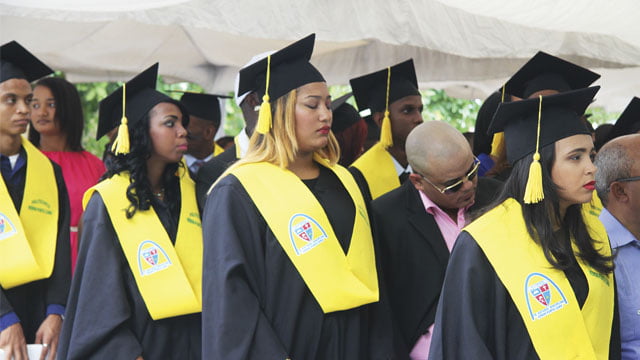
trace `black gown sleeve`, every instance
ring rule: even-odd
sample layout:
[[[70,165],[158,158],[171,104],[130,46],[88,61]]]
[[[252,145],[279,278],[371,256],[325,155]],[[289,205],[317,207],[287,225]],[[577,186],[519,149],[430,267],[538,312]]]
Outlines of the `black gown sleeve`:
[[[372,200],[372,196],[370,191],[369,186],[364,176],[360,170],[354,167],[349,167],[348,169],[351,174],[359,187],[364,199],[366,204],[370,204]]]
[[[219,157],[214,157],[205,163],[200,169],[196,175],[194,180],[196,185],[196,195],[199,209],[202,214],[207,197],[207,193],[212,184],[217,180],[228,167],[229,163],[220,160]]]
[[[142,354],[142,347],[127,324],[132,314],[124,281],[125,276],[122,251],[117,245],[118,241],[105,206],[99,193],[95,192],[91,198],[83,215],[84,225],[76,269],[67,305],[66,315],[58,348],[58,359],[133,359]]]
[[[473,359],[477,360],[490,359],[538,359],[524,324],[519,313],[506,289],[502,284],[490,263],[471,235],[463,231],[457,239],[449,261],[436,315],[435,326],[430,351],[429,360],[444,359]]]
[[[70,211],[69,198],[63,176],[60,168],[57,164],[53,164],[54,166],[56,180],[58,189],[59,207],[58,233],[56,247],[54,268],[51,277],[46,280],[45,301],[46,305],[56,304],[65,306],[69,292],[71,280],[70,238]]]
[[[205,207],[203,217],[204,264],[203,271],[203,359],[286,359],[288,354],[261,306],[258,293],[266,275],[263,243],[268,228],[237,179],[232,175],[228,175],[217,185],[210,195]]]

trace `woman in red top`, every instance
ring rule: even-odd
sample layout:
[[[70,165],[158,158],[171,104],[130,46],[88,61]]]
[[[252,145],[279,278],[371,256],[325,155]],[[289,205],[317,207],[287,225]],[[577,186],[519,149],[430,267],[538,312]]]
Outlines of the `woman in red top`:
[[[97,183],[100,177],[105,171],[104,165],[100,159],[83,149],[81,143],[84,125],[83,113],[79,95],[75,86],[64,79],[51,77],[43,79],[36,83],[31,104],[31,126],[29,130],[29,140],[43,152],[50,159],[61,166],[69,197],[71,214],[70,229],[72,271],[75,267],[78,247],[78,226],[82,213],[82,206],[81,202],[84,192],[89,188]]]

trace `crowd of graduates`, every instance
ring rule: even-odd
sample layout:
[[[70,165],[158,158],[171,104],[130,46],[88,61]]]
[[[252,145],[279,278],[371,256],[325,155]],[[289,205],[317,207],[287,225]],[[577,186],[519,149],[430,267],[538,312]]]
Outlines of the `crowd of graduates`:
[[[95,359],[632,359],[640,359],[640,273],[637,269],[640,252],[640,98],[634,98],[615,124],[597,136],[584,113],[599,91],[595,72],[544,52],[537,53],[485,101],[478,115],[473,143],[445,121],[422,121],[423,103],[412,58],[350,80],[352,92],[332,100],[324,76],[310,63],[316,36],[312,34],[281,49],[254,56],[237,74],[234,100],[241,110],[246,124],[225,150],[213,141],[221,122],[220,95],[185,92],[178,101],[155,89],[160,63],[143,70],[100,102],[97,138],[110,137],[102,160],[82,149],[81,139],[84,123],[80,98],[73,83],[49,75],[54,71],[14,40],[0,49],[0,358]]]

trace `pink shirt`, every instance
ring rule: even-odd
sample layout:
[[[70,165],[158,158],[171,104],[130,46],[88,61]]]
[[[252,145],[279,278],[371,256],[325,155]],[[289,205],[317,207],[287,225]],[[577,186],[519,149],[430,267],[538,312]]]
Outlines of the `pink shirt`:
[[[457,216],[457,222],[454,222],[452,218],[432,201],[421,191],[419,191],[423,204],[427,213],[431,214],[434,218],[439,228],[449,250],[451,252],[456,239],[462,229],[466,224],[465,214],[470,205],[462,209],[458,209]],[[424,335],[420,337],[414,346],[410,354],[411,360],[426,360],[428,357],[434,324],[432,324]]]

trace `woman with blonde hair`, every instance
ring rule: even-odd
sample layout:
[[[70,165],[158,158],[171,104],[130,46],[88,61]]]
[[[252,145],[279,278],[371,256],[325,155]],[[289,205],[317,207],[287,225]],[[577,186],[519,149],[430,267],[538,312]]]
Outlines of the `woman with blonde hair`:
[[[337,164],[340,150],[330,129],[332,120],[330,96],[323,76],[309,63],[316,35],[311,35],[240,71],[240,90],[255,90],[264,93],[258,124],[245,157],[231,167],[211,189],[203,215],[204,264],[203,273],[203,357],[221,359],[390,359],[389,336],[382,336],[378,329],[387,329],[377,305],[380,293],[371,231],[366,206],[355,182],[347,170]]]

